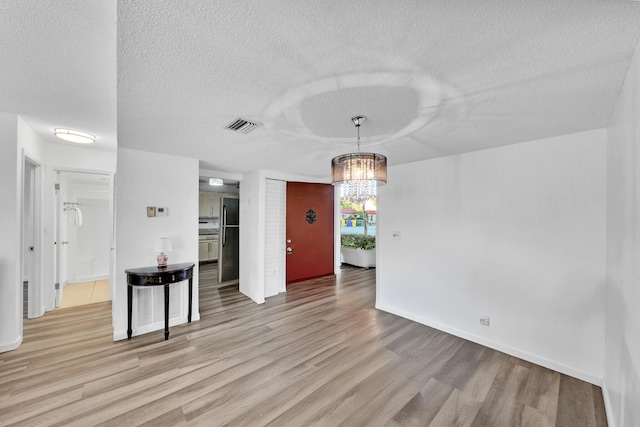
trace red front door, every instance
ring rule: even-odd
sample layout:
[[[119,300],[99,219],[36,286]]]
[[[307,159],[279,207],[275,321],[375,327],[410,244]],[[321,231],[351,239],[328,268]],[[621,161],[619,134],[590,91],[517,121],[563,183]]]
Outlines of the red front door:
[[[286,207],[286,232],[287,246],[286,267],[286,284],[334,274],[334,187],[329,184],[323,184],[292,182],[287,182]]]

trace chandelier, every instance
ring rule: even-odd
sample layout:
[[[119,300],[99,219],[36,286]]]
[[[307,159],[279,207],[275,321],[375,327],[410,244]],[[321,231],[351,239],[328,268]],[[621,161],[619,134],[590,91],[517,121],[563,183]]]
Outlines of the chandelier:
[[[332,159],[332,183],[342,185],[343,192],[343,196],[353,202],[361,204],[376,197],[376,186],[385,184],[387,179],[387,160],[384,155],[373,153],[360,153],[360,125],[366,121],[366,116],[355,116],[351,118],[357,130],[357,152],[338,156]]]

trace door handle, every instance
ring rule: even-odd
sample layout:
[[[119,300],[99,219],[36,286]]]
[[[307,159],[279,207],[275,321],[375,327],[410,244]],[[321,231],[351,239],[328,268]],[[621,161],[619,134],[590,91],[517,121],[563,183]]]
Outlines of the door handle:
[[[287,255],[291,255],[293,251],[291,247],[287,247],[286,249]]]
[[[226,219],[227,215],[227,210],[225,205],[223,203],[222,208],[222,223],[220,229],[221,227],[222,237],[222,246],[223,248],[226,244],[226,227],[227,223]]]

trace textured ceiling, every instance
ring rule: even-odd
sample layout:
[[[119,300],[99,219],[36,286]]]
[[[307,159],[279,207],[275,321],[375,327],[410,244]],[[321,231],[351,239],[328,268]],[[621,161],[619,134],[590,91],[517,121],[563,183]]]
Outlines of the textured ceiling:
[[[99,0],[80,0],[64,2],[29,0],[0,0],[0,111],[21,115],[46,141],[63,144],[73,144],[53,137],[53,127],[70,128],[91,133],[97,136],[94,148],[114,150],[116,142],[116,3]]]
[[[355,129],[349,118],[358,114],[369,117],[361,129],[363,148],[387,155],[391,165],[592,129],[606,126],[632,55],[640,37],[640,3],[626,0],[539,0],[524,2],[493,0],[474,2],[430,1],[284,1],[194,0],[187,2],[160,0],[151,2],[120,0],[117,4],[117,133],[119,146],[200,159],[202,168],[237,173],[269,169],[317,178],[328,177],[331,157],[355,149]],[[0,5],[0,62],[0,110],[26,115],[42,134],[47,125],[78,127],[111,141],[115,132],[115,2],[77,0],[56,8],[46,2],[1,0]],[[248,134],[237,134],[222,128],[238,116],[264,124]],[[64,27],[68,22],[79,22],[78,26]]]

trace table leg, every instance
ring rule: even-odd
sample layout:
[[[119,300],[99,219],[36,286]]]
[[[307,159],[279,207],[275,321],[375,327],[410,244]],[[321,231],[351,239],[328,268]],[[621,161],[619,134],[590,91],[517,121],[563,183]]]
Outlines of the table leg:
[[[127,333],[128,339],[131,339],[132,333],[132,295],[133,287],[128,284],[127,283],[127,288],[128,310],[128,326]]]
[[[169,284],[165,284],[167,285],[164,285],[164,305],[165,329],[164,333],[165,337],[165,340],[168,340],[169,334]]]
[[[191,322],[192,314],[192,278],[189,278],[188,285],[188,295],[189,293],[188,299],[189,297],[188,304],[188,320],[189,324]]]

